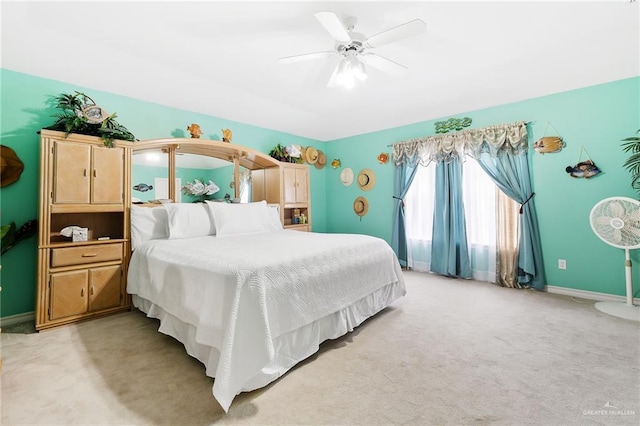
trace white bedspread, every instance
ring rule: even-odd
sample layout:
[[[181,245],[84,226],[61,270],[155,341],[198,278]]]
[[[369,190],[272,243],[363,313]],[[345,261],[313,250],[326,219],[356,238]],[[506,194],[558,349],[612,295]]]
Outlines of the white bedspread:
[[[273,363],[275,354],[274,343],[276,338],[343,309],[391,284],[398,287],[396,294],[405,294],[404,283],[397,257],[384,240],[366,235],[309,233],[294,231],[277,232],[227,237],[201,237],[186,239],[148,241],[134,251],[130,262],[127,290],[195,328],[195,340],[202,345],[216,348],[220,358],[207,365],[207,375],[215,377],[213,394],[226,412],[234,397],[264,369],[268,369]]]

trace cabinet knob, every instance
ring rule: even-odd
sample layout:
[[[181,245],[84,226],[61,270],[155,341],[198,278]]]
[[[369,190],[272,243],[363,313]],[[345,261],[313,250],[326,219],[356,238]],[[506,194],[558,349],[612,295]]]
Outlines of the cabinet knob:
[[[84,253],[83,252],[82,257],[96,257],[97,255],[97,253]]]
[[[90,295],[92,295],[93,297],[94,293],[94,288],[95,287],[91,286],[90,291]]]
[[[83,172],[83,176],[86,177],[87,175],[87,169],[84,169]]]
[[[84,287],[83,289],[82,287],[80,296],[83,297],[84,297]]]

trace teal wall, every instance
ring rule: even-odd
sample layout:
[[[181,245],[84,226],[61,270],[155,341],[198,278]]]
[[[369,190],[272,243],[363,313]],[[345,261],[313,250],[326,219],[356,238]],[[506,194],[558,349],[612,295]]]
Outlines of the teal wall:
[[[530,157],[547,281],[548,285],[619,295],[625,295],[624,251],[606,245],[595,236],[589,225],[589,210],[601,199],[613,196],[627,196],[638,200],[638,195],[630,188],[630,174],[621,167],[628,156],[621,148],[621,140],[634,134],[640,127],[640,78],[633,78],[476,111],[462,111],[454,117],[470,117],[473,121],[471,128],[479,128],[495,124],[522,121],[530,122],[530,144],[543,136],[555,135],[552,125],[568,146],[558,153],[542,155],[530,150]],[[381,152],[392,152],[388,145],[413,138],[435,134],[434,123],[450,117],[443,117],[439,119],[328,142],[325,151],[329,159],[340,158],[343,167],[351,167],[356,175],[363,168],[373,168],[377,178],[375,187],[369,192],[361,191],[355,183],[347,188],[340,183],[340,169],[330,169],[327,174],[327,232],[367,233],[391,241],[393,165],[380,165],[375,158]],[[565,171],[566,166],[577,164],[582,146],[603,173],[589,180],[571,178]],[[356,196],[366,196],[369,202],[369,213],[361,219],[354,214],[352,206]],[[567,259],[567,270],[559,270],[556,265],[559,258]],[[635,289],[640,288],[640,272],[636,266],[634,271]],[[640,261],[640,251],[632,251],[632,260]]]
[[[447,117],[324,143],[288,134],[63,83],[0,69],[1,107],[0,135],[2,144],[13,148],[25,164],[25,169],[19,181],[0,190],[1,224],[15,221],[18,225],[37,217],[39,136],[35,132],[53,122],[51,99],[61,93],[84,91],[109,112],[117,112],[119,121],[141,139],[187,136],[186,125],[199,122],[206,138],[220,139],[220,128],[232,128],[235,142],[266,153],[277,143],[311,145],[325,150],[328,164],[335,158],[341,159],[342,167],[335,170],[329,165],[322,170],[311,167],[312,214],[314,231],[323,232],[366,233],[391,241],[393,165],[380,165],[375,158],[381,152],[391,152],[388,144],[434,133],[434,123]],[[633,135],[640,126],[640,78],[633,78],[482,110],[458,113],[456,117],[472,117],[474,128],[522,120],[531,122],[531,143],[542,136],[549,121],[568,144],[560,153],[541,155],[531,151],[530,155],[548,285],[620,295],[624,295],[623,251],[607,246],[592,233],[588,221],[590,208],[602,198],[618,195],[639,198],[629,185],[629,174],[621,168],[627,156],[621,149],[621,139]],[[36,237],[31,237],[2,256],[0,317],[33,311],[35,298],[37,247]],[[345,188],[338,178],[343,167],[351,167],[356,174],[363,168],[372,168],[376,174],[376,185],[371,191],[363,192],[354,184]],[[590,180],[570,178],[563,169],[576,163],[582,146],[604,173]],[[352,204],[358,195],[367,196],[370,205],[368,214],[361,219],[353,213]],[[567,259],[567,270],[557,270],[557,258]],[[631,253],[634,261],[640,261],[640,252]],[[640,275],[636,268],[633,279],[640,284]],[[221,188],[221,193],[228,190],[212,178]]]
[[[36,132],[43,127],[53,124],[56,111],[51,100],[61,93],[85,92],[110,113],[116,112],[118,122],[126,127],[140,140],[173,137],[189,137],[186,127],[192,123],[198,123],[203,131],[202,138],[220,140],[222,128],[230,128],[233,132],[233,142],[266,153],[278,143],[285,145],[293,144],[321,146],[318,141],[272,130],[138,100],[57,81],[40,78],[0,68],[0,143],[12,148],[25,165],[23,173],[17,182],[0,189],[0,223],[7,224],[14,221],[19,227],[28,220],[38,218],[39,162],[39,136]],[[0,281],[2,288],[0,295],[0,317],[34,311],[37,265],[37,237],[32,237],[20,243],[1,257]],[[326,203],[324,171],[311,168],[313,230],[326,231],[324,208]],[[220,183],[221,191],[227,192],[228,182],[225,189]]]

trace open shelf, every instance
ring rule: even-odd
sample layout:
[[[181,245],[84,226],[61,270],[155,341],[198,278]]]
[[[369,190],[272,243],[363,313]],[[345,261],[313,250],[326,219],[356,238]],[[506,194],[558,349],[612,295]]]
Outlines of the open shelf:
[[[124,238],[124,212],[102,212],[100,213],[60,213],[51,215],[50,238],[50,243],[63,242],[71,242],[70,238],[60,235],[60,230],[69,226],[80,226],[89,230],[89,240],[97,240],[98,237],[110,237],[111,240]]]

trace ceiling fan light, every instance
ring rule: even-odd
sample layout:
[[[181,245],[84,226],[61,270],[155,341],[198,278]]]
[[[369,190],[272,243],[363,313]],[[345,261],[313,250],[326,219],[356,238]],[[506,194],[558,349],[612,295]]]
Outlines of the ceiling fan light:
[[[350,72],[350,64],[348,60],[344,59],[339,63],[337,71],[337,77],[340,78],[344,78],[345,75]]]
[[[364,64],[354,55],[348,57],[349,65],[350,67],[350,71],[354,78],[358,79],[360,81],[364,81],[367,77],[366,72],[364,68]]]
[[[355,80],[357,79],[361,81],[366,79],[366,73],[364,70],[363,64],[354,56],[348,56],[342,60],[338,67],[338,72],[336,76],[336,80],[338,84],[346,88],[350,89],[355,86]]]
[[[368,76],[364,65],[361,61],[357,61],[357,65],[352,71],[354,75],[358,80],[362,81],[366,80]]]
[[[345,87],[353,86],[353,78],[351,62],[345,58],[340,62],[337,73],[336,78],[338,84]]]

